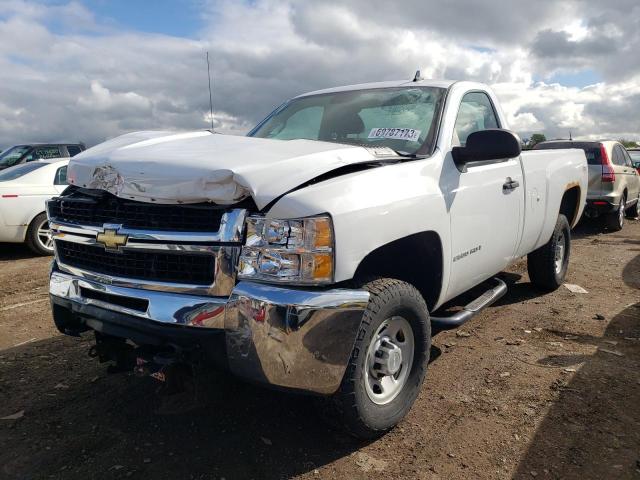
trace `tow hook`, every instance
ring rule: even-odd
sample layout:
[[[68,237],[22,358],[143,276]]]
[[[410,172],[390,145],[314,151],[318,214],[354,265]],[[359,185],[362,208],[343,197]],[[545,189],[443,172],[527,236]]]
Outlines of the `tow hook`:
[[[153,355],[142,355],[139,351],[136,359],[135,366],[133,370],[135,375],[141,377],[149,376],[161,382],[167,382],[167,374],[171,369],[170,367],[178,363],[174,352],[159,352]]]
[[[133,372],[138,377],[151,377],[159,382],[159,388],[155,391],[161,400],[161,404],[156,413],[163,414],[173,414],[180,413],[198,406],[194,357],[192,351],[185,352],[176,346],[168,345],[162,347],[150,346],[135,347],[123,340],[96,332],[96,344],[89,348],[88,355],[103,362],[112,361],[116,364],[108,365],[107,373]]]
[[[101,363],[111,361],[115,361],[115,365],[109,365],[107,369],[107,373],[119,373],[133,370],[133,356],[134,348],[123,340],[116,338],[96,333],[96,344],[89,348],[88,355],[93,358],[98,358]]]
[[[159,351],[151,353],[147,351],[142,350],[137,352],[135,366],[133,369],[135,375],[141,377],[149,376],[157,381],[161,382],[161,386],[157,393],[162,396],[168,396],[186,393],[193,394],[194,388],[194,377],[193,366],[184,359],[180,351],[170,350]]]

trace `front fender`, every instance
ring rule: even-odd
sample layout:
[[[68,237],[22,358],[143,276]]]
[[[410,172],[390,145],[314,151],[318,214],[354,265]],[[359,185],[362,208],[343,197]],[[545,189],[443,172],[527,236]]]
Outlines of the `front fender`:
[[[333,217],[336,247],[336,265],[335,278],[337,282],[352,279],[358,266],[367,255],[379,247],[410,235],[426,231],[433,231],[439,235],[443,248],[443,292],[449,283],[450,235],[449,213],[438,182],[442,165],[442,156],[437,154],[429,158],[385,166],[330,179],[288,194],[278,201],[266,215],[275,218],[292,218],[308,216],[326,212]]]

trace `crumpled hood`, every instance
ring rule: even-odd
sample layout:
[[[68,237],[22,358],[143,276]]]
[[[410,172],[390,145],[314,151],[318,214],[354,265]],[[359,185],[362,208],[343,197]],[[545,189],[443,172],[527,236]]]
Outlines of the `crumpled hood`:
[[[261,209],[274,199],[301,184],[322,174],[346,165],[374,160],[376,156],[366,148],[307,140],[278,140],[216,134],[206,131],[182,133],[154,131],[129,133],[100,144],[72,158],[68,167],[68,179],[71,184],[82,187],[105,190],[115,195],[140,201],[163,203],[193,203],[209,201],[221,204],[233,204],[251,195],[257,206]]]

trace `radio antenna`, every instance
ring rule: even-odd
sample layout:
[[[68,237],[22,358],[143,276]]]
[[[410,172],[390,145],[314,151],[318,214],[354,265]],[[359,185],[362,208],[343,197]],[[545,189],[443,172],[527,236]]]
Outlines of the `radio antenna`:
[[[212,90],[211,85],[210,64],[209,59],[209,53],[207,50],[206,55],[207,64],[208,80],[209,93],[210,107],[210,113],[211,131],[214,132],[213,113]]]

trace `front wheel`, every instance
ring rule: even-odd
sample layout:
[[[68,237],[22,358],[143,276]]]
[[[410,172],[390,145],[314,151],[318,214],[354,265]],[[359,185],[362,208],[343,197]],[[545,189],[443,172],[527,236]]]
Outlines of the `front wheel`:
[[[353,350],[351,358],[339,390],[331,399],[333,414],[338,416],[338,421],[354,436],[365,439],[375,438],[390,430],[408,414],[419,392],[425,376],[428,363],[431,343],[430,321],[427,306],[421,294],[411,284],[393,279],[378,279],[364,285],[371,295]]]
[[[557,289],[563,282],[567,272],[570,253],[571,236],[570,227],[566,217],[561,214],[558,217],[553,233],[550,239],[546,244],[534,251],[528,254],[527,260],[527,264],[530,281],[537,287],[544,290],[551,291]]]

